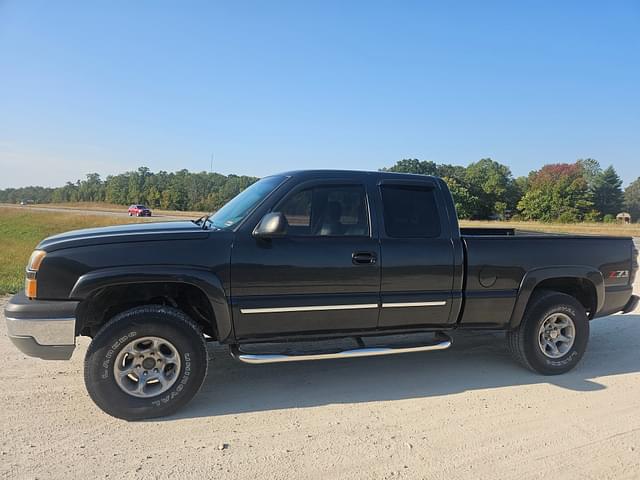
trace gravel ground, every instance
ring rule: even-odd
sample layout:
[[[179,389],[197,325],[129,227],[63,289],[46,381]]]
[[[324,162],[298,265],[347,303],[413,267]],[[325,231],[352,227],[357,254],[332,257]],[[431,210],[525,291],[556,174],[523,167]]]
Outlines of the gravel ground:
[[[640,313],[594,320],[588,352],[576,370],[558,377],[541,377],[520,368],[509,359],[501,334],[456,335],[454,346],[446,351],[388,357],[274,365],[251,366],[234,362],[223,347],[212,345],[209,375],[200,394],[179,415],[159,421],[129,423],[111,418],[97,409],[86,394],[82,378],[82,361],[89,339],[82,338],[71,362],[47,362],[23,356],[7,339],[5,321],[0,318],[0,403],[0,477],[5,478],[212,478],[293,479],[506,478],[638,478],[640,474]]]

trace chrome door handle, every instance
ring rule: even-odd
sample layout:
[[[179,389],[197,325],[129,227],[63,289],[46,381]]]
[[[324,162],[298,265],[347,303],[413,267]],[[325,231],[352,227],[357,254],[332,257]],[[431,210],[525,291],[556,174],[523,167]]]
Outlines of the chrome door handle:
[[[352,263],[357,265],[368,264],[375,264],[376,260],[376,255],[372,252],[352,252]]]

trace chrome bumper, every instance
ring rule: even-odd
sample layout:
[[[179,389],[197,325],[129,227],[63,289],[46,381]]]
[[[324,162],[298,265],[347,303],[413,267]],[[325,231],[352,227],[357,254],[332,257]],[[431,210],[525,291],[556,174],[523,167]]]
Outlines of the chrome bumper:
[[[33,338],[38,344],[46,346],[57,345],[75,345],[75,318],[30,319],[26,319],[6,318],[8,335],[12,337],[21,337],[28,336]]]
[[[37,319],[24,319],[6,318],[7,328],[9,338],[21,351],[27,355],[48,360],[66,360],[71,358],[75,345],[75,318]]]
[[[48,301],[28,300],[22,293],[13,297],[5,308],[5,314],[8,338],[26,355],[51,360],[62,360],[70,358],[75,347],[75,336],[76,326],[75,309],[77,302],[66,301],[56,302]]]

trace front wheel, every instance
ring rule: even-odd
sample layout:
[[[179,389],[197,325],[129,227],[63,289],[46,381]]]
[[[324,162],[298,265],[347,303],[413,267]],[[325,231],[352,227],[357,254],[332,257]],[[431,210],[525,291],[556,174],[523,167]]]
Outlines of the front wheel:
[[[185,405],[200,389],[207,372],[207,356],[206,345],[201,330],[184,312],[171,307],[159,305],[147,305],[133,308],[117,315],[102,327],[92,341],[85,358],[85,384],[91,398],[101,409],[110,415],[127,420],[138,420],[168,415]]]
[[[564,373],[574,368],[579,362],[586,350],[589,334],[589,321],[584,308],[574,297],[562,293],[550,291],[546,291],[537,294],[531,301],[518,328],[507,333],[507,340],[509,349],[513,357],[524,366],[532,370],[545,375],[555,375]]]

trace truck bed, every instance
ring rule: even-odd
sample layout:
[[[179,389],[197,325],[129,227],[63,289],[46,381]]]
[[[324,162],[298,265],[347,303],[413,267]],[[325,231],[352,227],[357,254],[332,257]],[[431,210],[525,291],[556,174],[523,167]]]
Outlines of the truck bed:
[[[511,229],[461,229],[466,261],[465,304],[460,323],[464,326],[489,326],[506,322],[505,311],[511,313],[515,306],[516,297],[525,282],[525,275],[543,278],[545,270],[558,270],[558,275],[568,274],[571,268],[590,270],[603,287],[604,303],[592,312],[591,318],[621,311],[632,292],[634,248],[632,238],[577,235],[549,234],[538,232],[522,232]]]

